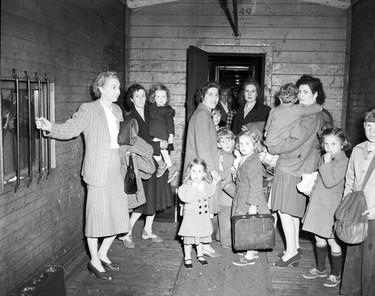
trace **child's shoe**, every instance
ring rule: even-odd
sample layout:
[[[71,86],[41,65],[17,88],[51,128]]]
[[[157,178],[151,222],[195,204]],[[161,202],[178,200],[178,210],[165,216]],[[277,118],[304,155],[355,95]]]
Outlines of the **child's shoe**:
[[[161,177],[163,175],[167,168],[167,164],[166,163],[162,161],[158,161],[158,167],[156,175],[157,178]]]
[[[208,264],[208,263],[203,256],[198,256],[197,258],[199,263],[203,266],[207,266]]]
[[[193,269],[193,267],[192,260],[190,259],[185,259],[184,262],[184,267],[187,269]]]
[[[303,274],[303,277],[306,279],[314,279],[320,277],[326,277],[327,275],[327,274],[326,270],[322,271],[320,271],[316,268],[312,268],[314,269],[309,270],[309,272],[305,274]]]
[[[323,284],[324,286],[329,287],[336,287],[341,281],[341,276],[336,276],[331,274]]]
[[[234,264],[232,265],[240,266],[244,266],[251,265],[255,264],[256,261],[255,258],[251,259],[247,259],[244,255],[243,257],[240,257],[239,259],[232,262]]]

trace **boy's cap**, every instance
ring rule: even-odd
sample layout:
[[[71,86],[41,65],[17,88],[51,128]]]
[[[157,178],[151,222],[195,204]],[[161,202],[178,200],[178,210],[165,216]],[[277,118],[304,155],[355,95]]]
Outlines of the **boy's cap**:
[[[265,126],[265,122],[263,121],[259,121],[261,122],[253,122],[246,124],[246,127],[251,131],[256,133],[260,140],[261,139],[263,138],[263,131]]]

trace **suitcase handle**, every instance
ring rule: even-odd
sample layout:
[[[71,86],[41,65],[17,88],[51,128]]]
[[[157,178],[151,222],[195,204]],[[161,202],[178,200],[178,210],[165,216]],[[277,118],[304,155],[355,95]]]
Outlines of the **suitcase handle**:
[[[231,217],[232,220],[241,219],[248,219],[265,218],[270,218],[273,222],[274,220],[274,216],[271,214],[260,214],[256,213],[258,214],[253,214],[237,215]]]

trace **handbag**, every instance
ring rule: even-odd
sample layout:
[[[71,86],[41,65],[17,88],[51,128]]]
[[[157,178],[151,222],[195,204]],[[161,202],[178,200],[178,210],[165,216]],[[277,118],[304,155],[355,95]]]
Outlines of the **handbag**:
[[[275,233],[274,218],[272,214],[257,214],[253,215],[248,214],[244,215],[236,215],[231,217],[232,229],[232,241],[234,250],[239,251],[249,250],[270,249],[274,248],[275,244]]]
[[[334,227],[336,234],[340,240],[346,243],[351,244],[357,244],[363,242],[367,238],[368,224],[368,215],[362,215],[367,209],[367,205],[366,198],[363,191],[366,185],[368,180],[374,169],[375,165],[375,156],[371,162],[364,178],[360,191],[355,191],[347,194],[336,209],[335,214],[336,221]]]
[[[130,194],[135,194],[137,191],[137,187],[136,176],[134,168],[133,159],[131,153],[129,156],[129,166],[128,164],[127,170],[124,181],[124,189],[125,193]]]
[[[146,203],[146,198],[141,179],[139,178],[143,175],[137,169],[134,165],[132,154],[130,154],[128,160],[129,164],[128,166],[128,170],[129,172],[129,167],[132,167],[135,178],[135,184],[136,188],[131,191],[135,193],[127,193],[128,203],[128,209],[131,210],[137,208],[142,205]],[[134,184],[132,183],[133,188]],[[137,174],[139,174],[138,176],[137,178]]]

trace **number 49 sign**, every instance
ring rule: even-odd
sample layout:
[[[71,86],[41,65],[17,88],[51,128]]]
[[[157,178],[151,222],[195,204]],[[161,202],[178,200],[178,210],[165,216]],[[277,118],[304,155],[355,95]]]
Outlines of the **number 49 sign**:
[[[242,8],[244,7],[241,8],[238,10],[238,14],[242,16],[247,16],[251,15],[252,11],[252,9],[250,8]]]

